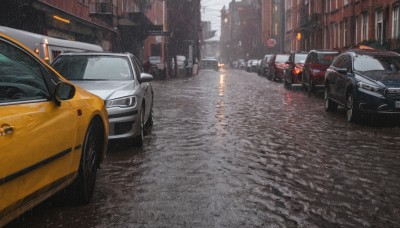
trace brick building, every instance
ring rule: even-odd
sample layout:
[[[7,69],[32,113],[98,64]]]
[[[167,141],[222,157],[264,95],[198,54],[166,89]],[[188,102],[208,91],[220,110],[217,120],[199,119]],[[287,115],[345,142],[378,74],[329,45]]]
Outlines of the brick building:
[[[261,58],[264,53],[264,46],[261,40],[262,35],[261,28],[261,2],[264,1],[254,0],[243,0],[239,2],[232,0],[228,8],[224,7],[221,11],[221,36],[220,41],[222,49],[221,51],[223,60],[231,62],[236,59],[240,59]]]
[[[291,23],[286,22],[286,40],[287,48],[285,51],[296,50],[325,49],[345,49],[356,45],[365,44],[377,48],[399,51],[400,47],[400,1],[396,0],[345,0],[341,1],[333,0],[286,0],[286,9],[285,13],[288,20],[291,18]],[[301,34],[301,40],[296,40],[297,34]]]

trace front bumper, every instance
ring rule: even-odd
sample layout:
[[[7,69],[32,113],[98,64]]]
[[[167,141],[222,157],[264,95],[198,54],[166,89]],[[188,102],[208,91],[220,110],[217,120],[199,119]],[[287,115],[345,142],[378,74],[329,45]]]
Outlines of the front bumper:
[[[398,95],[386,95],[386,96],[368,91],[363,89],[358,89],[358,104],[359,110],[363,111],[364,112],[369,112],[381,114],[400,114],[400,94]]]
[[[111,139],[116,139],[131,138],[137,136],[139,133],[139,123],[140,125],[139,116],[139,111],[136,106],[131,108],[118,108],[120,107],[107,108],[109,120],[109,135],[108,139],[113,140]]]

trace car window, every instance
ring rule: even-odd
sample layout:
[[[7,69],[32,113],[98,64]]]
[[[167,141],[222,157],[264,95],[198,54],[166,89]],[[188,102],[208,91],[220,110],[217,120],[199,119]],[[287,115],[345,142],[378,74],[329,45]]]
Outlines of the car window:
[[[58,58],[54,61],[52,65],[59,73],[65,77],[70,80],[133,80],[133,74],[127,57],[119,56],[109,56],[87,55],[80,55],[70,56],[66,55]]]
[[[295,54],[295,58],[294,63],[298,64],[299,63],[305,63],[306,57],[307,59],[307,54]]]
[[[42,99],[45,99],[49,98],[49,93],[40,69],[41,65],[29,55],[17,47],[5,41],[0,40],[0,103],[17,102]]]
[[[347,69],[349,72],[352,71],[352,61],[351,56],[347,55],[345,55],[343,60],[342,67],[343,68]]]
[[[287,55],[277,55],[276,58],[275,62],[280,63],[285,63],[289,58],[289,56]]]
[[[361,71],[385,71],[398,72],[400,69],[400,55],[399,57],[387,56],[379,56],[360,55],[356,55],[354,59],[354,70]]]
[[[337,54],[333,53],[318,53],[316,57],[318,58],[314,59],[314,63],[325,65],[329,66],[330,65]]]
[[[345,57],[343,56],[345,55],[341,55],[337,57],[336,57],[333,62],[332,65],[337,68],[341,68]]]

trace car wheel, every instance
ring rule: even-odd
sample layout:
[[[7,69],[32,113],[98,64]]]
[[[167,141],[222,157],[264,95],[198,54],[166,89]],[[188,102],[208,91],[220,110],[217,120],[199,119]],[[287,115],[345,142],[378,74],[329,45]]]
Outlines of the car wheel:
[[[276,73],[274,67],[271,72],[271,75],[272,81],[276,81]]]
[[[153,126],[154,122],[153,124],[153,104],[151,107],[149,116],[146,122],[146,127],[150,127]]]
[[[77,178],[71,186],[71,195],[74,199],[77,204],[85,204],[90,202],[92,198],[94,190],[96,179],[98,165],[97,162],[97,157],[101,149],[101,129],[100,125],[96,121],[92,121],[89,126],[87,130],[85,138],[83,144],[82,152],[78,174]]]
[[[140,110],[139,119],[140,123],[139,121],[139,135],[135,137],[134,142],[135,145],[139,147],[141,147],[143,146],[144,136],[144,106],[142,106]]]
[[[357,120],[358,116],[357,101],[356,103],[355,97],[353,91],[349,91],[346,96],[346,118],[348,122],[354,122]]]
[[[325,87],[324,97],[325,103],[325,111],[329,112],[333,112],[336,111],[336,110],[338,106],[336,103],[329,99],[329,88],[327,87]]]
[[[301,84],[302,90],[307,91],[307,87],[305,81],[304,77],[305,79],[304,74],[301,81]]]

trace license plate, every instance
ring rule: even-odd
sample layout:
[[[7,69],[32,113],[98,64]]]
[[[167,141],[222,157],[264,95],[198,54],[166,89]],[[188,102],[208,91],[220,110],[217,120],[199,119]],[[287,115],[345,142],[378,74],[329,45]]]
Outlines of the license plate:
[[[395,107],[396,109],[400,108],[400,101],[395,101]]]

